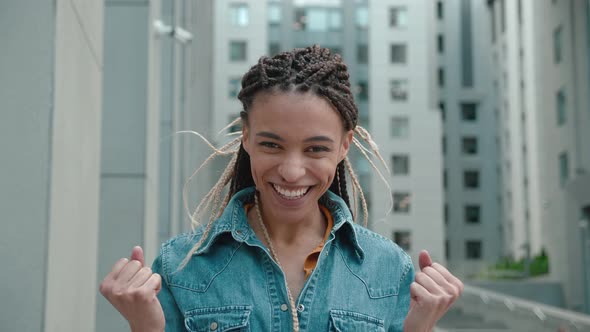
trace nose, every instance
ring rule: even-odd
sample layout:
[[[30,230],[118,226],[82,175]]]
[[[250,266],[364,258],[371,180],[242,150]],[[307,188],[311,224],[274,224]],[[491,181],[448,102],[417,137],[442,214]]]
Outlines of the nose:
[[[279,174],[285,182],[292,182],[290,183],[296,182],[305,175],[305,168],[301,160],[297,157],[293,157],[286,160],[278,166],[278,172]]]

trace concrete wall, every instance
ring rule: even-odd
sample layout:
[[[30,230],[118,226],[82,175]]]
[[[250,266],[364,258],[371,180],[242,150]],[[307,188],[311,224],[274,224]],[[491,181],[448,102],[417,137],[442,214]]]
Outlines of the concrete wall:
[[[462,37],[463,25],[462,0],[443,1],[444,16],[439,22],[439,30],[444,39],[444,49],[438,58],[440,66],[445,69],[446,83],[441,90],[440,101],[444,103],[445,115],[443,123],[446,142],[445,167],[448,179],[445,196],[448,209],[448,221],[446,232],[449,254],[449,266],[457,275],[469,275],[477,272],[483,267],[497,261],[503,253],[500,207],[498,203],[499,188],[499,175],[495,165],[499,157],[496,136],[496,125],[495,110],[497,106],[492,78],[492,49],[489,17],[486,2],[470,1],[471,23],[471,60],[474,79],[472,87],[463,87],[461,75],[466,69],[462,57],[463,41]],[[464,189],[463,171],[467,169],[476,169],[480,171],[480,188],[473,190]],[[461,102],[472,102],[477,104],[477,121],[470,123],[461,120]],[[466,204],[477,204],[481,207],[480,224],[465,223],[464,210]],[[482,240],[482,258],[475,260],[466,258],[466,240]],[[477,155],[467,156],[462,153],[461,138],[468,135],[477,138],[478,148]],[[436,41],[436,35],[432,35],[432,43]]]
[[[101,2],[55,1],[50,3],[33,1],[17,1],[0,3],[0,38],[4,45],[0,62],[0,106],[2,117],[0,124],[0,150],[3,156],[3,171],[0,177],[0,211],[7,227],[0,237],[0,256],[2,261],[8,263],[0,277],[1,290],[0,297],[6,300],[0,311],[0,327],[7,331],[89,331],[93,329],[96,280],[96,270],[101,109],[102,55],[102,6]]]
[[[369,66],[371,104],[369,105],[370,129],[374,139],[380,146],[380,152],[389,163],[393,153],[407,153],[410,157],[410,174],[406,176],[398,176],[390,179],[394,191],[407,191],[411,193],[411,206],[409,214],[397,213],[386,215],[387,210],[390,206],[390,194],[378,176],[372,176],[372,213],[374,220],[373,229],[391,239],[394,230],[411,231],[411,247],[409,252],[416,263],[420,249],[428,249],[435,261],[445,263],[444,248],[442,168],[442,157],[440,140],[442,133],[440,115],[428,93],[435,74],[429,53],[434,29],[430,22],[434,19],[434,8],[429,1],[406,1],[402,4],[407,7],[408,25],[406,29],[393,29],[389,27],[389,7],[403,3],[399,1],[375,1],[370,3],[369,10],[371,28],[369,32],[370,57]],[[409,82],[409,99],[405,102],[393,102],[390,97],[389,86],[392,78],[407,78]],[[409,139],[391,139],[391,117],[395,115],[405,115],[410,118]],[[407,42],[407,63],[404,65],[390,64],[390,44],[394,42]]]

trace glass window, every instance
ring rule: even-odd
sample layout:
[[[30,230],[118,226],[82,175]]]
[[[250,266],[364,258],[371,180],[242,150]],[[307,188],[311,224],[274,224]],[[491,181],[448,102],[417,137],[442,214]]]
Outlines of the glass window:
[[[229,79],[229,97],[232,98],[236,98],[240,90],[241,86],[241,78],[237,77],[234,77]]]
[[[246,50],[247,46],[245,41],[230,41],[230,61],[245,61],[246,59]]]
[[[231,133],[241,132],[242,128],[242,124],[241,121],[238,121],[237,123],[229,127],[228,131]],[[239,118],[239,114],[234,114],[236,115],[230,115],[228,118],[228,124],[232,123],[234,121],[238,118]]]
[[[479,171],[475,170],[466,170],[468,171],[464,171],[464,188],[469,189],[475,189],[479,188]]]
[[[393,210],[397,213],[409,213],[410,209],[411,200],[410,195],[408,192],[394,192],[393,194],[394,206]]]
[[[565,92],[562,87],[557,93],[556,97],[557,119],[557,124],[561,126],[562,125],[566,122],[566,99]]]
[[[569,165],[568,156],[567,152],[564,152],[559,155],[559,161],[560,181],[560,185],[563,186],[567,181],[569,177]]]
[[[444,38],[442,34],[439,34],[437,38],[437,46],[438,52],[442,54],[444,51]]]
[[[439,68],[438,71],[438,83],[439,87],[444,87],[445,80],[444,73],[444,68]]]
[[[444,15],[443,8],[443,3],[442,1],[438,1],[437,4],[437,15],[438,19],[443,19]]]
[[[439,101],[439,109],[441,113],[441,120],[444,121],[445,121],[446,117],[446,113],[445,104],[442,100],[440,103]]]
[[[465,242],[466,258],[469,259],[481,259],[482,255],[482,244],[480,240],[469,240]]]
[[[409,156],[406,154],[397,154],[392,156],[392,165],[393,165],[392,169],[393,175],[408,175],[409,173]]]
[[[468,122],[472,122],[477,120],[477,105],[474,103],[461,103],[461,112],[462,120]]]
[[[368,27],[368,8],[365,6],[358,6],[356,10],[356,24],[357,28],[363,29],[367,29]]]
[[[342,14],[340,10],[341,9],[331,9],[328,13],[328,26],[329,30],[341,30],[342,28]]]
[[[311,31],[327,31],[328,27],[328,14],[326,8],[308,8],[306,11],[306,30]]]
[[[368,100],[369,96],[368,86],[368,82],[366,81],[359,81],[358,84],[358,96],[359,100],[364,101]]]
[[[368,62],[368,45],[364,44],[361,44],[357,45],[357,62],[360,64],[367,64]]]
[[[393,117],[391,123],[391,137],[396,138],[408,138],[409,136],[409,119],[406,117]]]
[[[462,153],[465,155],[476,155],[478,152],[478,144],[477,139],[478,138],[469,136],[470,137],[463,137],[462,140]]]
[[[294,29],[297,30],[302,30],[306,29],[306,25],[307,19],[305,9],[301,8],[297,8],[295,11],[295,16]]]
[[[278,25],[281,23],[282,15],[281,5],[278,3],[269,3],[268,6],[268,16],[269,24],[272,25]]]
[[[396,244],[405,251],[409,251],[411,248],[411,232],[409,231],[394,231],[393,234],[393,239]]]
[[[407,46],[404,44],[392,44],[391,47],[391,62],[395,64],[404,64],[406,63],[407,53]]]
[[[480,221],[480,206],[478,205],[466,205],[465,208],[464,215],[466,224],[467,223],[479,223]]]
[[[408,99],[408,80],[406,79],[394,79],[390,81],[390,91],[392,100],[400,101],[404,101]]]
[[[562,33],[562,26],[560,25],[555,29],[554,34],[554,61],[556,64],[561,62],[562,56],[562,44],[563,40]]]
[[[390,8],[390,25],[391,27],[400,28],[405,28],[407,25],[407,8],[405,7],[392,7],[394,8]]]
[[[445,224],[448,224],[449,220],[449,208],[448,204],[445,204],[444,207],[444,220]]]
[[[233,26],[243,27],[248,25],[249,21],[248,5],[243,3],[231,3],[229,12],[230,14],[230,21]]]
[[[278,43],[269,43],[269,55],[272,56],[273,56],[279,53],[280,51],[280,44]]]

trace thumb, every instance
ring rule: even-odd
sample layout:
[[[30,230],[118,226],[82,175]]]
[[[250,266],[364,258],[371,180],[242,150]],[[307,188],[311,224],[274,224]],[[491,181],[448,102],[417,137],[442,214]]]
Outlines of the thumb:
[[[419,255],[419,264],[420,270],[423,270],[424,268],[432,265],[432,260],[427,250],[422,250]]]
[[[139,246],[135,246],[132,250],[131,256],[131,260],[136,260],[140,262],[143,267],[145,265],[144,258],[143,249]]]

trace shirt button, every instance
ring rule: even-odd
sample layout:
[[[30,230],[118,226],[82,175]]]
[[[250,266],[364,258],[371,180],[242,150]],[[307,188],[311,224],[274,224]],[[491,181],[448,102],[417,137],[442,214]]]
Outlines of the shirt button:
[[[297,308],[298,313],[299,312],[303,312],[305,308],[303,304],[299,304]]]
[[[282,304],[280,307],[281,310],[283,311],[287,311],[288,309],[288,308],[287,304]]]
[[[212,322],[210,326],[210,330],[214,331],[215,330],[218,328],[218,324],[216,322]]]

